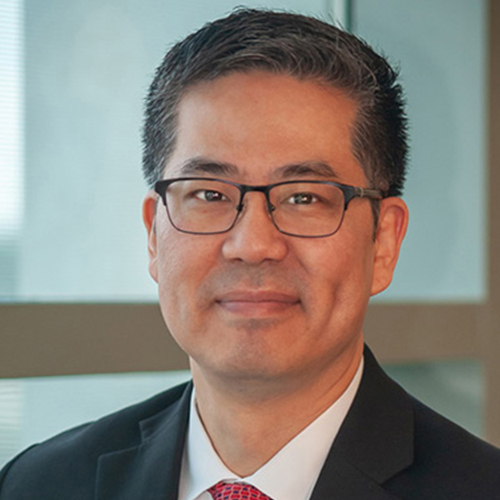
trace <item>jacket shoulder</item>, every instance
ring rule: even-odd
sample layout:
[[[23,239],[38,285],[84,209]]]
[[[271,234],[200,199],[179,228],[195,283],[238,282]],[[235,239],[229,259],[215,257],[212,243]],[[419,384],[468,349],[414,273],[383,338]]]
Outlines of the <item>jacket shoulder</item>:
[[[139,446],[143,437],[141,422],[148,421],[161,421],[166,418],[183,396],[190,392],[190,384],[186,383],[175,387],[137,404],[130,406],[92,422],[68,430],[48,440],[30,447],[8,463],[0,473],[0,500],[17,500],[32,498],[54,498],[54,485],[71,482],[75,491],[80,492],[74,498],[93,498],[92,491],[95,481],[98,460],[101,455],[115,451]]]
[[[390,487],[391,491],[412,499],[422,498],[468,500],[474,499],[489,500],[500,500],[500,449],[482,440],[426,406],[412,397],[414,408],[414,459],[410,468],[392,479]]]
[[[358,392],[334,444],[337,454],[341,454],[345,459],[396,497],[408,500],[476,500],[500,500],[500,450],[478,438],[434,411],[410,395],[382,370],[370,350],[365,347],[365,369]]]

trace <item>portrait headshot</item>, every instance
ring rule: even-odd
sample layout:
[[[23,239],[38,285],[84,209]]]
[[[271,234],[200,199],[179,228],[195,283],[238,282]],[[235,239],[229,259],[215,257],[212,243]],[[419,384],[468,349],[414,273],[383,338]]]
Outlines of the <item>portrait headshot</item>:
[[[500,338],[496,322],[500,304],[500,269],[495,253],[500,244],[500,205],[494,194],[500,118],[500,7],[492,1],[377,1],[282,2],[240,5],[221,1],[203,9],[200,2],[147,2],[147,9],[114,1],[69,2],[66,10],[5,1],[13,41],[3,43],[21,62],[7,66],[20,90],[9,93],[10,157],[9,206],[19,209],[0,218],[0,278],[0,328],[4,346],[0,362],[0,500],[249,500],[445,500],[500,499]]]

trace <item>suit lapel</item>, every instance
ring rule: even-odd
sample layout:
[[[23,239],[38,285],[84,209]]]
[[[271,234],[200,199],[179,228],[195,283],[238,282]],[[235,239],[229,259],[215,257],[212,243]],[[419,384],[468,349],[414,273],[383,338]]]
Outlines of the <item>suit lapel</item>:
[[[356,397],[327,458],[313,493],[311,500],[322,500],[331,499],[333,491],[337,500],[354,500],[359,499],[386,500],[395,498],[383,489],[382,484],[397,473],[411,465],[413,458],[413,408],[409,396],[393,381],[380,368],[369,349],[365,348],[364,358],[365,362],[363,377]]]
[[[357,469],[351,464],[340,457],[335,456],[331,456],[322,473],[322,477],[318,481],[311,496],[311,500],[387,500],[396,500],[396,497],[387,492],[383,487],[363,472]]]
[[[411,401],[406,393],[381,370],[370,351],[366,347],[364,374],[356,397],[325,462],[310,500],[367,500],[393,500],[397,499],[383,488],[384,482],[411,464],[413,459],[413,413]],[[189,411],[191,388],[190,384],[180,399],[158,414],[151,418],[141,422],[141,445],[100,456],[95,500],[137,500],[143,498],[150,500],[177,500],[180,471]]]
[[[158,414],[140,423],[141,437],[141,444],[131,448],[103,455],[99,459],[96,490],[96,500],[138,500],[144,498],[151,500],[177,500],[181,464],[188,419],[190,398],[192,387],[190,383],[180,399]]]

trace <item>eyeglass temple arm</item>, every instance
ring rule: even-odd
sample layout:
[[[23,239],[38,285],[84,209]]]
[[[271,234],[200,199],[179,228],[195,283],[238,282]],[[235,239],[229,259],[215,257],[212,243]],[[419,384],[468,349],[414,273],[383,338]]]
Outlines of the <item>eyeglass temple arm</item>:
[[[376,189],[366,188],[360,187],[356,187],[354,191],[354,197],[358,197],[362,198],[364,197],[374,199],[382,199],[387,196],[386,195],[385,193],[380,190]]]

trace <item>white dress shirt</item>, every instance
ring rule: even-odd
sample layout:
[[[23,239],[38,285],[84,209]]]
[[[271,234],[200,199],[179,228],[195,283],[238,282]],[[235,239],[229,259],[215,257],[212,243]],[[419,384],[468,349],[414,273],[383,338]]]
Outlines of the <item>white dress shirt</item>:
[[[331,446],[350,407],[360,384],[363,368],[363,358],[354,377],[343,395],[302,431],[289,442],[272,458],[252,475],[244,478],[237,476],[226,467],[215,451],[199,417],[196,407],[194,390],[192,396],[188,431],[182,461],[179,491],[179,500],[212,500],[211,496],[206,490],[220,481],[249,483],[254,486],[274,500],[308,500],[310,496]]]

